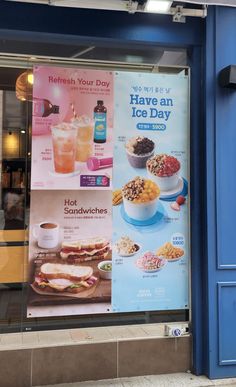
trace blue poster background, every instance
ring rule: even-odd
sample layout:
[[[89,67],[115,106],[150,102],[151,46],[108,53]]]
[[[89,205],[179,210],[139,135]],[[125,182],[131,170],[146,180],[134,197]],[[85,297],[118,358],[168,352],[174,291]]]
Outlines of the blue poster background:
[[[112,310],[118,312],[139,311],[189,309],[189,199],[188,195],[189,175],[189,78],[184,72],[177,74],[155,74],[124,72],[116,72],[115,77],[114,144],[113,191],[120,189],[128,182],[138,176],[148,179],[146,168],[133,168],[128,161],[125,145],[131,137],[140,136],[147,137],[155,143],[155,155],[164,153],[178,159],[181,165],[179,176],[179,186],[167,195],[162,195],[158,201],[157,212],[151,223],[130,221],[126,214],[122,203],[113,207],[113,246],[123,236],[127,236],[139,245],[139,249],[134,255],[125,257],[118,254],[115,248],[113,248],[112,298]],[[154,253],[167,242],[184,250],[184,255],[178,260],[168,260],[160,270],[155,272],[146,272],[137,267],[137,259],[143,256],[145,252],[149,251]],[[180,193],[187,201],[180,207],[180,211],[176,211],[171,207]]]

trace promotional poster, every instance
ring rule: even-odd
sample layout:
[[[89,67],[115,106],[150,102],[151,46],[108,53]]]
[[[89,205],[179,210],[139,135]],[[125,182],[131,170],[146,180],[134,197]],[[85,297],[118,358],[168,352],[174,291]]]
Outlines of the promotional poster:
[[[112,303],[113,310],[118,312],[178,309],[189,308],[188,282],[189,258],[188,179],[188,103],[189,99],[188,88],[188,78],[183,71],[180,75],[121,73],[115,74],[114,158],[113,181],[113,246]]]
[[[37,190],[32,192],[30,218],[29,269],[29,281],[30,287],[27,313],[28,317],[37,317],[82,314],[99,313],[105,313],[111,310],[111,278],[107,278],[102,268],[111,265],[111,236],[112,222],[111,193],[107,191],[98,191],[95,196],[92,191],[41,191]]]
[[[111,72],[70,68],[35,66],[34,71],[33,101],[32,156],[31,189],[78,189],[107,189],[111,186],[112,170],[112,138],[113,116],[113,73]]]
[[[189,269],[190,265],[189,222],[189,79],[184,70],[177,74],[93,71],[39,66],[34,68],[32,164],[29,254],[29,294],[27,317],[39,317],[119,312],[189,309]]]

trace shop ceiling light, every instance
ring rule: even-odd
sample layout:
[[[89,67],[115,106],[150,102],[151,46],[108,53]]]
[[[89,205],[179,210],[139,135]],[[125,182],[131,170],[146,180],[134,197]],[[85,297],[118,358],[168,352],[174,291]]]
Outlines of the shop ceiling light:
[[[145,12],[162,13],[168,13],[170,9],[172,2],[173,1],[163,0],[148,0],[145,7]]]
[[[33,78],[33,73],[31,72],[29,72],[27,76],[27,82],[32,85],[33,85],[34,77]]]
[[[33,83],[33,74],[31,70],[28,70],[19,75],[16,81],[16,89],[15,87],[16,92],[16,96],[19,100],[24,101],[32,101]]]

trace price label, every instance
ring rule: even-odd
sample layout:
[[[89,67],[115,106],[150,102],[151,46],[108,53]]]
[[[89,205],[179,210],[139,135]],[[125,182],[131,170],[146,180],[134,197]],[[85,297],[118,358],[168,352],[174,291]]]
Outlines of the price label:
[[[172,245],[176,247],[184,247],[185,243],[185,238],[183,234],[179,233],[176,233],[172,235],[171,240]]]

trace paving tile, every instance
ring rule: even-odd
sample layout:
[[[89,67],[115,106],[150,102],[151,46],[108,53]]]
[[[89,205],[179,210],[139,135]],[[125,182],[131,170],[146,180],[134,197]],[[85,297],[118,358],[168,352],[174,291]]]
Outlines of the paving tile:
[[[44,387],[98,387],[111,387],[109,386],[116,387],[124,387],[124,385],[119,380],[119,379],[109,379],[107,380],[82,382],[74,383],[70,383],[55,385],[45,385]],[[43,386],[34,386],[37,387],[41,387]]]
[[[226,378],[228,379],[224,379],[212,380],[213,385],[218,387],[222,387],[228,385],[230,385],[230,387],[236,387],[236,378]]]
[[[122,339],[126,339],[133,338],[134,336],[132,332],[132,330],[128,329],[130,328],[125,326],[121,326],[119,327],[108,327],[108,330],[110,334],[114,339],[115,340]]]
[[[225,386],[236,387],[236,379],[232,378],[230,379],[210,380],[205,376],[196,376],[190,373],[172,373],[174,374],[152,375],[134,377],[113,379],[97,381],[80,382],[76,383],[63,384],[52,386],[53,385],[43,387],[106,387],[110,386],[115,387],[181,387],[208,387],[212,386],[225,387]]]
[[[39,337],[38,332],[26,332],[22,333],[22,345],[25,347],[34,347],[39,345]]]
[[[101,328],[88,328],[87,330],[89,337],[93,338],[91,339],[97,341],[97,340],[101,341],[112,340],[113,338],[113,337],[107,327],[103,327]]]
[[[142,327],[143,330],[147,335],[152,336],[160,337],[164,337],[164,325],[162,324],[144,324]]]
[[[8,334],[3,334],[1,335],[0,350],[13,349],[13,348],[17,349],[22,346],[23,341],[22,334],[23,333],[10,333]]]
[[[38,332],[39,344],[40,345],[56,345],[61,344],[59,345],[66,344],[68,345],[73,343],[69,330],[58,330],[56,331],[44,331]]]
[[[132,325],[128,327],[129,332],[131,333],[133,338],[148,338],[148,334],[145,331],[142,326],[132,326]]]
[[[160,375],[156,375],[146,376],[146,378],[149,382],[151,387],[152,386],[156,386],[158,382],[158,387],[206,387],[212,384],[211,383],[211,382],[207,377],[203,376],[196,376],[186,372],[187,373],[177,373]],[[124,384],[124,387],[128,387],[128,385]]]
[[[84,342],[82,343],[91,341],[92,337],[91,337],[86,329],[71,329],[70,332],[71,337],[73,342],[77,343]]]

